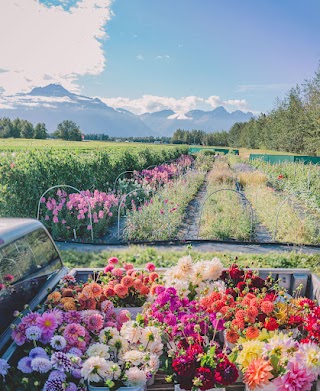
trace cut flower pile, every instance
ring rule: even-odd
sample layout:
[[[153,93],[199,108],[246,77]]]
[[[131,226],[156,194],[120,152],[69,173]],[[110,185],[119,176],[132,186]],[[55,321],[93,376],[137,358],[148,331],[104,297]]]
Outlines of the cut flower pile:
[[[182,390],[206,390],[230,386],[239,380],[240,374],[248,390],[265,391],[309,391],[320,376],[320,308],[315,301],[300,296],[300,289],[290,295],[281,287],[281,283],[270,278],[262,279],[256,272],[233,265],[226,271],[218,258],[207,261],[194,262],[189,255],[180,259],[177,265],[163,272],[156,269],[154,264],[148,263],[144,270],[136,270],[132,264],[120,264],[118,258],[110,258],[104,269],[93,273],[84,281],[79,281],[71,274],[65,276],[54,291],[50,293],[40,309],[34,312],[27,310],[22,314],[16,314],[20,321],[12,327],[12,338],[18,347],[13,362],[0,361],[0,371],[3,383],[1,389],[10,390],[14,386],[18,389],[52,391],[60,390],[73,391],[86,391],[92,386],[115,390],[121,386],[144,387],[160,367],[167,372],[167,380],[179,385]],[[133,307],[143,307],[135,319],[131,319],[129,310]]]

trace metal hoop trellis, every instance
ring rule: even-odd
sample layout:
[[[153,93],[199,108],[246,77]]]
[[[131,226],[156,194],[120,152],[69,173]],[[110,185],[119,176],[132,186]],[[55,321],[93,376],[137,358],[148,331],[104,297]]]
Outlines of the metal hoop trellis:
[[[204,201],[202,205],[198,222],[198,226],[197,239],[199,239],[200,227],[203,212],[205,204],[209,200],[211,196],[219,192],[226,191],[230,191],[236,193],[241,197],[243,197],[246,201],[250,208],[250,241],[252,241],[252,237],[253,225],[254,215],[253,208],[250,202],[244,194],[238,190],[231,189],[227,188],[222,188],[224,189],[219,189],[214,191],[207,196]]]
[[[279,207],[277,211],[276,217],[276,221],[273,236],[273,240],[275,241],[278,228],[278,223],[280,212],[285,203],[287,203],[292,197],[296,197],[300,195],[301,194],[309,194],[312,192],[308,191],[297,191],[299,192],[292,193],[287,196],[281,203],[280,201]]]
[[[133,190],[127,194],[124,194],[121,199],[119,204],[118,211],[118,240],[120,240],[120,227],[121,209],[123,204],[128,196],[133,193],[139,191],[143,191],[146,193],[147,193],[145,189],[136,189],[138,190]],[[168,214],[168,206],[163,197],[160,193],[157,193],[157,196],[159,196],[163,202],[165,211],[166,213],[167,221],[168,225],[169,235],[171,235],[171,229],[170,220]],[[148,192],[148,193],[152,192],[154,196],[155,193],[154,190],[152,190]]]
[[[131,170],[126,170],[128,171],[124,171],[120,173],[117,177],[114,182],[114,186],[113,189],[114,193],[115,193],[118,180],[119,180],[122,175],[130,173],[135,173],[135,175],[136,175],[143,180],[144,178],[144,177],[140,175],[137,171]]]
[[[92,242],[94,239],[94,233],[92,219],[92,211],[90,203],[87,197],[83,192],[76,188],[70,185],[56,185],[47,189],[41,196],[38,203],[37,216],[37,220],[39,220],[40,214],[41,201],[44,196],[50,191],[56,188],[66,187],[76,191],[81,195],[83,196],[88,206],[89,213],[89,217],[91,229],[91,236]]]

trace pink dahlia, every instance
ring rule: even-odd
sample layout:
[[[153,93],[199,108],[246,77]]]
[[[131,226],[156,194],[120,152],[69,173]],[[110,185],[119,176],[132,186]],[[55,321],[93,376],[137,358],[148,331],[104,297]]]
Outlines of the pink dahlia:
[[[67,325],[63,333],[63,335],[66,340],[70,345],[75,344],[80,340],[85,337],[86,334],[85,329],[84,327],[80,325],[75,323],[70,323],[72,324]]]
[[[51,312],[44,312],[41,316],[37,318],[37,326],[41,328],[42,333],[46,334],[50,334],[54,332],[58,326],[58,322],[55,314]]]
[[[135,269],[134,268],[133,264],[129,263],[127,263],[122,267],[127,271]]]
[[[107,316],[112,314],[114,311],[114,307],[113,303],[109,300],[106,300],[101,303],[101,311],[105,313]]]
[[[119,263],[119,262],[118,258],[114,257],[111,257],[110,259],[109,257],[108,264],[112,264],[114,265]]]
[[[103,318],[101,314],[96,313],[91,315],[90,316],[85,318],[85,320],[84,320],[89,331],[97,333],[103,328],[104,321]]]
[[[130,312],[127,310],[121,310],[118,315],[117,318],[118,323],[122,325],[124,323],[130,320],[131,319]]]
[[[23,345],[26,341],[25,330],[26,332],[26,325],[22,323],[20,323],[14,331],[13,329],[12,336],[12,337],[16,344],[19,346]]]
[[[287,366],[287,373],[284,375],[274,380],[273,383],[276,387],[277,391],[307,391],[311,390],[313,381],[315,380],[314,375],[306,368],[302,366],[297,362],[289,362]]]
[[[155,271],[155,267],[156,268],[154,264],[150,262],[145,265],[145,266],[147,270],[147,271],[151,272]]]
[[[120,268],[113,268],[111,272],[114,276],[118,277],[122,277],[123,273],[123,270]]]
[[[112,271],[114,269],[114,265],[112,264],[107,265],[104,269],[104,272],[105,274]]]
[[[34,313],[32,312],[22,318],[21,323],[25,325],[26,327],[35,326],[37,325],[37,319],[41,316],[37,313]]]

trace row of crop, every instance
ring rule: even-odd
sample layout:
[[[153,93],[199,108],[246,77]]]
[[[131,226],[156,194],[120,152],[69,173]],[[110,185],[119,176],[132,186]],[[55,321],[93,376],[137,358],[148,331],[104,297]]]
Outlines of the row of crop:
[[[208,174],[206,197],[200,213],[200,218],[199,237],[203,239],[220,239],[224,240],[228,239],[245,240],[249,240],[251,236],[251,217],[249,209],[246,204],[235,191],[236,187],[235,179],[233,173],[224,159],[220,158],[215,161],[212,171]]]
[[[254,160],[250,162],[253,167],[267,174],[269,181],[274,189],[284,191],[288,193],[296,193],[298,198],[302,200],[307,205],[305,206],[316,212],[320,213],[320,166],[311,164],[307,165],[298,162],[292,163],[270,164],[261,160]]]
[[[284,176],[280,174],[277,178],[272,180],[272,176],[257,169],[248,164],[242,162],[238,162],[231,158],[231,164],[237,178],[246,196],[253,206],[256,215],[261,224],[266,227],[273,239],[284,242],[288,242],[304,244],[318,244],[320,241],[320,235],[316,221],[311,215],[300,213],[292,202],[286,202],[290,185],[289,181],[286,185],[275,184],[275,181],[280,182],[285,181]],[[286,189],[288,190],[281,190],[281,186]]]
[[[49,191],[45,196],[41,198],[40,218],[55,239],[69,239],[71,238],[83,240],[89,238],[99,239],[106,234],[108,229],[118,215],[124,215],[128,210],[135,209],[142,203],[148,201],[152,195],[160,190],[164,185],[168,185],[172,183],[188,169],[193,164],[193,159],[189,156],[185,155],[181,155],[178,159],[169,164],[164,164],[148,169],[126,173],[118,178],[115,182],[113,190],[105,192],[85,190],[80,193],[73,192],[69,195],[65,189],[55,189],[52,196]],[[126,178],[126,174],[132,175]]]
[[[14,217],[36,217],[37,203],[42,194],[50,187],[61,184],[71,185],[81,190],[86,189],[104,191],[110,190],[117,175],[126,170],[141,170],[151,165],[155,165],[176,158],[187,151],[185,147],[161,147],[151,150],[146,148],[126,149],[118,150],[113,155],[108,151],[101,150],[84,153],[74,151],[44,150],[9,153],[2,153],[0,157],[0,215]]]
[[[205,179],[205,172],[197,171],[190,171],[175,181],[167,183],[154,197],[147,201],[140,207],[134,207],[127,217],[124,235],[127,240],[143,241],[162,240],[168,240],[175,237],[178,229],[182,222],[185,212],[187,206],[194,197]]]

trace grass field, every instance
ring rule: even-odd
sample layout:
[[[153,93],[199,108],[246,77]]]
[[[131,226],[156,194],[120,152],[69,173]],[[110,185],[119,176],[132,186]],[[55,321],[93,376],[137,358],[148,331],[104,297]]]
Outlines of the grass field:
[[[107,251],[93,252],[61,251],[61,255],[65,266],[70,268],[79,267],[104,267],[110,257],[118,257],[121,262],[127,262],[132,263],[137,267],[142,267],[148,262],[152,262],[158,267],[169,267],[175,265],[182,256],[190,254],[193,260],[209,260],[215,257],[220,258],[224,266],[227,267],[236,262],[238,264],[245,267],[257,267],[261,268],[265,267],[286,268],[306,268],[310,269],[314,272],[319,273],[320,269],[319,265],[320,259],[320,254],[308,255],[295,252],[282,253],[252,254],[246,254],[234,252],[203,252],[196,249],[181,248],[181,250],[173,250],[169,248],[157,249],[151,247],[137,246],[132,245],[124,249],[119,250],[113,249]]]
[[[31,150],[50,148],[64,149],[71,150],[81,150],[81,151],[97,149],[111,149],[136,148],[147,147],[156,148],[163,147],[163,144],[150,144],[137,142],[133,143],[123,142],[115,142],[93,141],[70,141],[50,139],[45,140],[25,139],[13,139],[0,139],[0,151],[8,151]],[[168,149],[175,146],[167,144]]]
[[[45,140],[25,139],[13,139],[0,139],[0,151],[7,151],[32,150],[50,148],[73,150],[79,150],[83,151],[97,149],[105,149],[114,150],[126,148],[137,148],[141,147],[156,148],[163,147],[163,144],[144,143],[136,142],[115,142],[93,141],[80,141],[80,142],[49,139]],[[265,150],[253,149],[239,148],[240,156],[247,159],[251,153],[266,154],[275,154],[292,155],[291,153],[285,152]],[[235,149],[230,147],[212,146],[203,148],[218,148]],[[168,148],[175,146],[172,144],[167,145]],[[196,145],[191,145],[188,147],[199,147]]]

